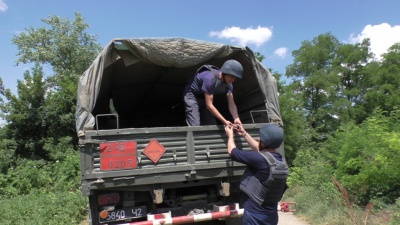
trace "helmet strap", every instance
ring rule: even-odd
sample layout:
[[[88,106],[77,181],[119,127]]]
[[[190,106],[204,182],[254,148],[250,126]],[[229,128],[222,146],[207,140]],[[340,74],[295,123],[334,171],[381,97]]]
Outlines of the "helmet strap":
[[[259,151],[267,150],[268,148],[263,142],[259,141]]]

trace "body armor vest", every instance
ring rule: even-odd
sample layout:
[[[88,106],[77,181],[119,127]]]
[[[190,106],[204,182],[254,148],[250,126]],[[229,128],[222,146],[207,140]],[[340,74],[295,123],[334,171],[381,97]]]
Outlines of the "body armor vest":
[[[203,65],[196,71],[196,75],[206,70],[211,71],[213,74],[216,81],[215,84],[213,96],[214,95],[226,93],[229,87],[229,85],[222,82],[218,79],[219,74],[217,72],[218,68],[212,65]],[[194,94],[199,94],[197,93],[196,93]]]
[[[267,152],[259,152],[266,160],[269,165],[270,171],[267,181],[261,182],[257,179],[249,168],[246,169],[243,175],[242,180],[240,184],[240,189],[247,194],[249,198],[259,205],[266,204],[275,204],[281,200],[284,193],[287,187],[286,182],[289,173],[288,166],[284,157],[283,156],[282,161],[276,160],[271,153]]]

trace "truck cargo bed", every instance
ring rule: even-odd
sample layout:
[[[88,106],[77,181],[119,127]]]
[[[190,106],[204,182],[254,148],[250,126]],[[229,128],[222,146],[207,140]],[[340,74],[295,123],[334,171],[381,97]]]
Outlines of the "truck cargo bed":
[[[83,181],[82,190],[85,195],[89,195],[91,190],[117,187],[122,188],[129,186],[130,190],[137,188],[140,189],[145,189],[147,185],[151,185],[161,183],[165,186],[172,185],[175,187],[181,185],[190,185],[191,181],[195,181],[196,184],[208,182],[213,179],[218,179],[225,178],[233,180],[238,180],[246,167],[242,164],[231,160],[226,148],[226,135],[223,126],[217,126],[185,127],[140,128],[86,131],[85,139],[81,139],[82,181]],[[108,142],[120,142],[123,141],[132,141],[136,142],[136,159],[137,167],[132,169],[102,170],[100,164],[100,144]],[[146,147],[152,139],[157,140],[161,145],[165,147],[165,152],[156,163],[147,157],[143,152]],[[258,129],[264,124],[247,124],[243,127],[255,138],[258,134]],[[250,150],[250,148],[243,138],[236,136],[237,147],[246,150]],[[136,187],[132,187],[133,183]]]

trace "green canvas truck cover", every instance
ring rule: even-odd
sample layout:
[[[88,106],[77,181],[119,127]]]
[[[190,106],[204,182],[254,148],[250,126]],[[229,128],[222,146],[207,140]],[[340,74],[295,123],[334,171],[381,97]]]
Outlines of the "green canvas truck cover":
[[[251,98],[252,89],[258,89],[263,99],[260,109],[264,109],[268,115],[269,122],[276,123],[283,125],[279,111],[278,96],[276,80],[270,73],[255,57],[253,52],[247,47],[237,47],[229,45],[182,38],[142,38],[128,39],[118,38],[111,41],[102,51],[87,70],[82,75],[79,80],[77,95],[76,120],[76,128],[78,136],[83,136],[86,130],[96,130],[96,115],[110,113],[110,99],[113,99],[116,110],[122,119],[144,114],[149,114],[163,108],[166,103],[165,109],[173,108],[183,100],[183,91],[187,81],[201,65],[210,64],[220,67],[228,58],[237,60],[242,64],[244,71],[244,76],[242,80],[235,81],[234,88],[234,96],[239,110],[246,108],[246,104]],[[242,123],[252,123],[247,111],[242,115],[239,111]],[[142,106],[146,104],[153,107],[150,111],[140,112]],[[155,124],[151,126],[174,126],[174,124]],[[238,96],[246,96],[241,103]],[[175,126],[181,126],[180,122]],[[155,96],[158,92],[162,93]],[[155,122],[156,118],[151,120]]]

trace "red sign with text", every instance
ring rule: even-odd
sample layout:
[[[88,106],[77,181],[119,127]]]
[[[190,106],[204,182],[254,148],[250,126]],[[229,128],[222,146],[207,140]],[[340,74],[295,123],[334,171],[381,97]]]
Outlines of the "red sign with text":
[[[137,159],[136,154],[137,150],[137,146],[135,141],[126,141],[122,142],[105,142],[100,144],[100,158],[101,170],[119,170],[137,168]]]

